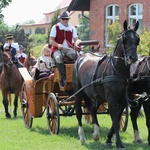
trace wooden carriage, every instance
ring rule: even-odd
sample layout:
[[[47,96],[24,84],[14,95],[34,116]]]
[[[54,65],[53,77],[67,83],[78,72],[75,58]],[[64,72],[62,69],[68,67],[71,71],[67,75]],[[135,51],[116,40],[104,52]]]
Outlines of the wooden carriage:
[[[69,62],[65,64],[66,72],[66,78],[67,82],[65,86],[63,88],[59,85],[61,78],[61,77],[57,68],[58,67],[54,68],[54,73],[52,74],[47,78],[42,78],[36,81],[33,80],[33,79],[25,68],[19,68],[19,70],[24,80],[24,83],[22,84],[21,95],[21,106],[24,122],[27,127],[32,127],[33,119],[34,118],[42,117],[42,116],[46,110],[46,112],[48,127],[51,135],[52,134],[57,134],[59,133],[60,123],[60,116],[70,116],[75,115],[75,104],[74,100],[72,83],[73,79],[72,79],[74,63],[70,62]],[[85,116],[86,122],[91,122],[91,117],[83,101],[83,113]],[[99,108],[98,113],[101,114],[108,114],[107,103],[103,103]],[[122,130],[126,130],[127,125],[128,117],[126,114],[124,119],[124,117],[122,117],[123,120],[121,121],[122,125]],[[127,115],[127,110],[126,113]]]

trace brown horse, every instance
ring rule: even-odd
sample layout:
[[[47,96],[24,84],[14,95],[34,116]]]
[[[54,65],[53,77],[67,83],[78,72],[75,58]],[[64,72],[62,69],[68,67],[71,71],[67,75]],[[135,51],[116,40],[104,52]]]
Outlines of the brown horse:
[[[2,71],[0,77],[0,83],[2,92],[3,100],[3,106],[4,104],[6,118],[11,118],[11,114],[9,113],[8,106],[8,94],[12,94],[11,93],[15,95],[14,98],[14,111],[13,109],[14,117],[18,116],[17,115],[18,99],[21,88],[22,81],[22,77],[18,69],[15,64],[14,65],[11,57],[10,52],[5,52],[1,51],[1,57],[3,65]]]
[[[82,127],[82,100],[84,100],[86,106],[91,113],[92,117],[92,122],[94,126],[94,130],[93,137],[94,140],[99,140],[99,125],[97,117],[97,110],[100,104],[107,101],[108,103],[108,110],[112,121],[112,125],[110,125],[110,129],[107,135],[106,145],[112,145],[112,138],[115,133],[116,139],[116,146],[120,149],[124,147],[120,138],[119,129],[120,128],[119,124],[120,118],[123,112],[123,111],[127,104],[127,82],[130,77],[130,65],[137,60],[137,54],[136,50],[139,42],[139,37],[136,32],[140,23],[137,22],[134,29],[128,29],[126,20],[124,23],[124,31],[120,34],[120,38],[118,40],[115,48],[112,54],[101,59],[101,57],[94,55],[90,53],[87,53],[79,57],[76,61],[74,66],[73,77],[73,84],[75,95],[76,116],[78,121],[79,129],[78,127],[78,132],[81,142],[85,141],[84,131]]]
[[[35,65],[36,63],[37,62],[35,57],[29,52],[29,55],[28,53],[27,57],[24,62],[24,67],[26,67],[29,72],[30,68],[30,67]]]

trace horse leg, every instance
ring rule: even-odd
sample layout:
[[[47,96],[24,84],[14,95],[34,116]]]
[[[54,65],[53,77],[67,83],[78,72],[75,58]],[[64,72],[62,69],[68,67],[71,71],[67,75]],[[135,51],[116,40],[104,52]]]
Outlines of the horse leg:
[[[93,108],[91,111],[92,118],[92,122],[94,125],[93,139],[93,140],[98,141],[100,137],[99,126],[97,118],[97,109],[98,108],[94,107]]]
[[[148,142],[148,146],[150,146],[150,99],[147,100],[147,101],[143,103],[144,112],[145,112],[146,121],[146,125],[148,129],[148,139],[147,137]]]
[[[124,147],[120,138],[119,131],[120,126],[119,123],[120,118],[125,107],[124,104],[119,105],[111,104],[114,102],[110,103],[112,102],[108,102],[109,110],[110,115],[112,120],[112,126],[109,131],[107,135],[106,145],[107,143],[107,145],[111,145],[112,141],[111,143],[111,140],[115,132],[116,141],[116,144],[117,148],[124,148]]]
[[[8,110],[8,104],[7,93],[3,92],[2,92],[3,98],[3,106],[4,104],[5,114],[6,118],[11,118],[11,116]]]
[[[136,107],[130,107],[131,109],[130,115],[133,129],[134,133],[134,141],[138,143],[142,143],[142,139],[141,139],[138,127],[137,122],[137,120],[138,114],[141,108],[141,104],[139,101],[139,105]]]
[[[81,142],[85,142],[86,139],[85,138],[84,131],[82,127],[82,111],[81,107],[82,101],[80,97],[81,96],[76,96],[75,102],[76,110],[76,117],[78,121],[79,128],[78,129],[78,134]]]
[[[99,126],[97,118],[97,110],[99,106],[99,104],[97,104],[97,107],[95,103],[92,102],[94,101],[91,101],[89,97],[85,94],[84,93],[84,98],[85,104],[88,109],[89,110],[90,110],[92,118],[92,124],[94,124],[94,125],[93,140],[98,141],[100,137],[99,128]]]
[[[17,117],[17,113],[18,103],[18,94],[15,94],[14,105],[14,109],[13,114],[14,112],[14,117]]]

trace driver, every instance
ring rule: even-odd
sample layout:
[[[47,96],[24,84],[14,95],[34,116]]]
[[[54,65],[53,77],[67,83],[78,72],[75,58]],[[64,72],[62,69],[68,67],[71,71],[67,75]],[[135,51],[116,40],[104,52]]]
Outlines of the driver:
[[[64,86],[66,82],[66,74],[65,67],[63,61],[64,56],[66,56],[73,60],[76,60],[77,56],[77,53],[74,46],[74,42],[76,45],[76,42],[78,38],[76,29],[69,23],[69,20],[70,18],[67,12],[64,12],[60,15],[59,20],[60,18],[60,22],[54,25],[51,30],[50,37],[50,43],[52,46],[51,57],[53,57],[56,63],[56,65],[60,73],[61,77],[60,86],[64,87]]]

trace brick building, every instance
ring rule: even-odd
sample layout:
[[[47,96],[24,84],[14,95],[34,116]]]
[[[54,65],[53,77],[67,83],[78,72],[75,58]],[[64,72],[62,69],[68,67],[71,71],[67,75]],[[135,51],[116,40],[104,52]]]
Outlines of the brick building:
[[[90,31],[89,35],[91,40],[97,39],[102,47],[104,48],[109,46],[108,42],[109,38],[109,34],[107,31],[107,25],[111,24],[117,20],[119,21],[121,25],[123,24],[124,20],[128,21],[130,27],[132,27],[136,21],[139,21],[140,26],[139,27],[141,30],[144,26],[145,27],[149,29],[150,27],[150,11],[149,7],[150,5],[150,1],[148,0],[100,0],[72,0],[68,8],[68,11],[80,11],[84,12],[85,11],[89,11],[90,13]]]

